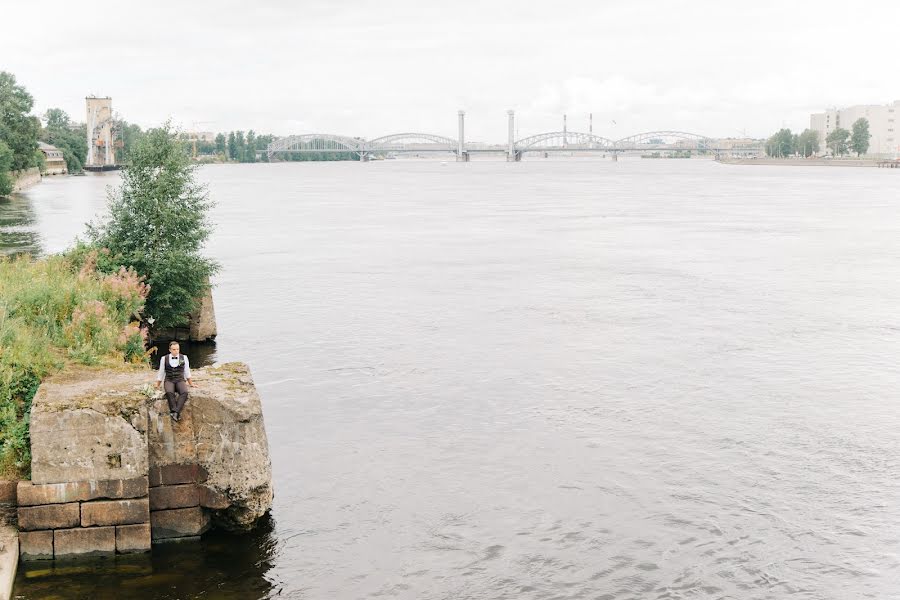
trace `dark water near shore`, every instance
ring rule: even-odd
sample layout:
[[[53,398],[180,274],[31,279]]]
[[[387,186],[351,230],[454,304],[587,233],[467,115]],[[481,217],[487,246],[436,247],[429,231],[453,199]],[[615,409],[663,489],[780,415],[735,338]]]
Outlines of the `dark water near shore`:
[[[26,567],[16,580],[18,598],[392,598],[813,599],[900,598],[900,178],[894,170],[723,166],[703,161],[450,162],[405,162],[210,166],[199,171],[217,202],[217,231],[209,249],[224,265],[215,293],[220,335],[210,360],[247,360],[262,394],[274,469],[276,497],[272,516],[251,536],[210,535],[201,543],[156,548],[152,557]],[[103,202],[108,175],[48,180],[11,202],[0,201],[0,244],[8,251],[52,252],[64,249]]]

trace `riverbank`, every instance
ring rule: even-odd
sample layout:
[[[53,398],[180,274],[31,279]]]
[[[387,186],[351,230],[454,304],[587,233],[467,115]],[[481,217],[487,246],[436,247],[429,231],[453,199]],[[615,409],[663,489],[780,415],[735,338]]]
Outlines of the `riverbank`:
[[[791,166],[815,166],[838,167],[876,167],[879,161],[874,159],[801,159],[779,158],[723,158],[718,161],[723,164],[742,165],[768,165]]]
[[[39,168],[36,167],[24,170],[11,172],[13,183],[13,193],[21,192],[35,185],[40,182],[42,178],[41,173]]]
[[[144,305],[147,289],[135,273],[123,270],[113,275],[104,275],[97,272],[90,256],[75,258],[58,255],[36,261],[26,257],[0,259],[0,338],[3,342],[0,352],[0,477],[27,478],[31,461],[29,443],[29,412],[33,398],[43,378],[74,365],[118,367],[127,362],[143,362],[145,358],[145,334],[132,319]]]

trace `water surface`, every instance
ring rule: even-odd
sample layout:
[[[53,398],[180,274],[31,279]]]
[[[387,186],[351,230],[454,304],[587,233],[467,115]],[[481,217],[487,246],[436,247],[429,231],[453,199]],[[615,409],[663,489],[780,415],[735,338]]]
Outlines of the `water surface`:
[[[897,406],[900,371],[900,176],[891,170],[729,166],[696,160],[557,161],[519,163],[406,161],[209,166],[199,171],[218,203],[209,251],[225,265],[214,290],[219,327],[216,359],[248,361],[263,396],[277,495],[271,517],[253,537],[211,536],[200,544],[166,548],[136,563],[109,560],[83,569],[22,570],[15,590],[20,598],[114,597],[114,589],[129,590],[128,598],[586,598],[612,600],[663,598],[815,599],[900,598],[900,419]],[[39,253],[62,250],[103,205],[108,175],[50,180],[0,207],[0,238],[7,247]]]

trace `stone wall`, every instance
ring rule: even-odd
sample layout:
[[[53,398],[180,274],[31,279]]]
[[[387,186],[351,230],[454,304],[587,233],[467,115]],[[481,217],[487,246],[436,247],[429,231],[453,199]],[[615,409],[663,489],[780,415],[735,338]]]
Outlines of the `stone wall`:
[[[29,187],[33,186],[41,181],[41,176],[40,169],[36,167],[30,169],[19,171],[15,171],[11,172],[13,180],[13,191],[14,193],[22,191]]]
[[[31,414],[32,481],[17,483],[21,559],[28,560],[149,551],[153,543],[197,538],[214,525],[234,530],[248,530],[272,505],[271,469],[260,401],[246,364],[231,363],[193,371],[192,391],[179,423],[171,420],[165,400],[145,388],[154,378],[149,370],[88,370],[66,373],[43,382],[35,396]]]
[[[148,478],[141,477],[136,479],[83,481],[48,484],[36,484],[22,480],[18,485],[18,517],[20,557],[24,560],[38,560],[77,556],[143,552],[150,551],[151,539]]]

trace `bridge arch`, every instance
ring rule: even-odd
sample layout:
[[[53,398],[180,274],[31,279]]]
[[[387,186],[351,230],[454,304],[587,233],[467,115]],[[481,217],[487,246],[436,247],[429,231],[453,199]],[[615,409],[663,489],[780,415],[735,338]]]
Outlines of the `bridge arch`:
[[[415,150],[426,151],[431,150],[456,152],[458,141],[451,138],[433,134],[412,132],[390,134],[364,142],[367,151],[401,151]]]
[[[684,147],[703,148],[709,145],[712,139],[702,135],[681,131],[668,130],[664,131],[653,131],[636,134],[616,141],[615,144],[618,147],[642,146],[647,147],[676,147],[680,145]]]
[[[540,133],[513,142],[517,151],[548,149],[560,149],[565,148],[577,150],[586,148],[595,149],[613,148],[615,143],[609,139],[589,133],[565,131]]]
[[[270,159],[276,152],[353,152],[358,154],[363,150],[362,146],[364,142],[360,139],[330,134],[304,134],[284,137],[274,141],[267,146],[267,153]]]

